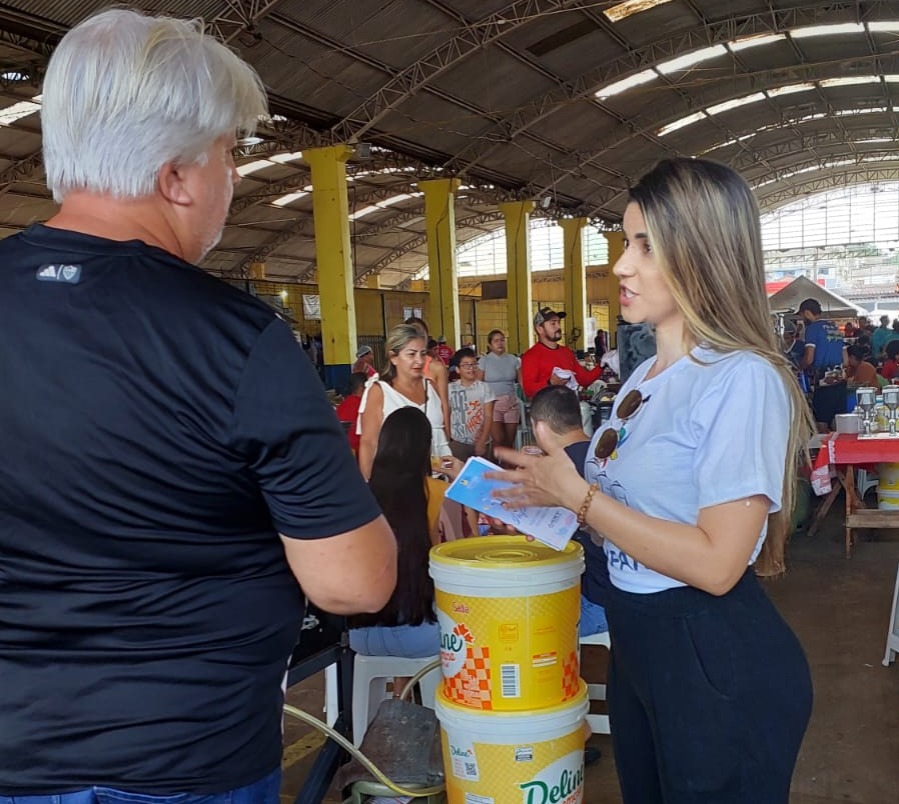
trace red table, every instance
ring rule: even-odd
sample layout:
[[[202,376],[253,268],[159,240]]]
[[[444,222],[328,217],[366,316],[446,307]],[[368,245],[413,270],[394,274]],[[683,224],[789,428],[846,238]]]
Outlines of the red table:
[[[828,494],[819,509],[809,530],[810,535],[814,534],[836,497],[841,487],[845,490],[846,507],[845,530],[845,557],[850,558],[854,537],[853,530],[859,528],[899,528],[899,511],[887,511],[867,509],[863,500],[859,499],[856,491],[854,474],[855,466],[862,464],[899,463],[899,438],[887,439],[860,439],[856,434],[834,433],[825,438],[814,464],[812,483],[817,494]],[[830,465],[834,468],[836,475],[835,482],[831,483],[828,478]]]

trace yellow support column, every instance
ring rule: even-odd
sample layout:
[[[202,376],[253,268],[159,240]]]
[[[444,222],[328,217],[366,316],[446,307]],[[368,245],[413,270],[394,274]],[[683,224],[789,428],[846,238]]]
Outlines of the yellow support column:
[[[458,284],[455,259],[456,254],[454,196],[461,183],[459,179],[435,179],[419,182],[419,188],[424,194],[429,267],[429,284],[430,306],[427,320],[431,337],[436,338],[443,334],[448,345],[455,350],[459,348],[461,335],[458,296]]]
[[[535,201],[501,202],[498,206],[504,218],[507,260],[507,279],[508,351],[515,354],[521,354],[531,346],[533,337],[532,318],[532,292],[529,239],[530,213],[535,209]]]
[[[608,279],[607,286],[608,290],[609,326],[609,348],[617,348],[617,320],[620,313],[619,284],[617,279],[612,272],[614,265],[622,255],[624,250],[624,235],[622,231],[604,232],[608,245]]]
[[[356,346],[356,324],[354,290],[354,275],[351,259],[346,170],[346,163],[355,150],[342,144],[314,149],[304,149],[303,158],[311,166],[317,277],[321,311],[322,333],[325,361],[325,383],[327,387],[342,388],[348,380]]]
[[[563,258],[564,293],[566,318],[565,323],[566,343],[574,350],[586,350],[585,324],[586,312],[586,275],[583,254],[583,228],[588,222],[588,218],[561,219],[559,223],[563,230],[564,251]]]

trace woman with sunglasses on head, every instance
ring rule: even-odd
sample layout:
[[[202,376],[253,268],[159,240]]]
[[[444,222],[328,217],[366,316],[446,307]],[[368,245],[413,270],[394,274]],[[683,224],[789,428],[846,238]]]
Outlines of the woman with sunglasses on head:
[[[758,209],[748,185],[733,169],[706,160],[674,159],[661,162],[632,188],[624,217],[625,251],[613,268],[619,280],[622,316],[629,323],[648,322],[654,326],[658,353],[635,370],[620,392],[610,422],[593,436],[583,480],[561,450],[536,459],[501,450],[503,460],[519,464],[516,470],[495,474],[514,484],[500,496],[519,505],[563,505],[603,540],[611,584],[606,609],[613,646],[609,674],[609,708],[618,774],[625,804],[708,802],[718,804],[787,804],[794,765],[810,714],[812,694],[809,670],[801,646],[759,585],[755,575],[780,572],[792,505],[798,457],[813,429],[807,407],[771,326],[765,291]]]

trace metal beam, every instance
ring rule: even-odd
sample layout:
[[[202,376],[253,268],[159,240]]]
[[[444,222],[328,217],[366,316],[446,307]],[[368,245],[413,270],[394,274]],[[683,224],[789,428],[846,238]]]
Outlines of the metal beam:
[[[224,272],[229,275],[244,277],[248,275],[247,268],[253,263],[262,261],[279,246],[289,241],[300,234],[304,234],[311,238],[315,235],[312,230],[312,215],[303,215],[280,231],[266,239],[263,243],[244,256]]]
[[[885,155],[896,154],[895,148],[886,143],[879,146],[871,145],[869,151],[859,152],[854,138],[846,139],[841,131],[830,131],[810,136],[803,136],[796,140],[785,141],[758,150],[768,160],[777,160],[778,167],[755,173],[752,179],[775,178],[781,173],[794,170],[796,166],[805,166],[836,158],[848,158],[858,159],[879,154]],[[735,159],[727,161],[730,166],[746,175],[748,180],[753,168],[759,167],[748,156],[741,155]]]
[[[287,30],[295,32],[344,55],[368,66],[381,71],[389,76],[396,76],[397,72],[395,68],[374,58],[367,54],[304,24],[295,19],[276,14],[271,18]],[[486,121],[491,121],[496,124],[502,120],[502,115],[482,108],[467,100],[435,86],[426,86],[427,90],[430,94],[471,114]],[[526,137],[544,149],[564,154],[568,154],[562,145],[533,132],[527,132]],[[534,161],[541,163],[553,171],[556,166],[553,160],[542,153],[533,153],[524,149]],[[349,141],[335,136],[331,140],[336,143]],[[584,176],[585,180],[589,182],[595,181],[592,177]]]
[[[383,85],[330,129],[336,141],[348,141],[361,138],[371,129],[415,94],[473,54],[481,50],[533,20],[535,16],[561,10],[576,5],[575,0],[517,0],[481,20],[466,22],[463,30],[426,55],[394,75]],[[446,9],[440,9],[459,20],[459,16]]]
[[[824,168],[807,174],[803,174],[804,178],[787,184],[773,184],[760,191],[755,192],[762,213],[772,211],[789,202],[803,196],[822,192],[839,187],[845,187],[857,184],[884,182],[888,181],[895,182],[899,176],[899,155],[895,163],[874,164],[862,164],[832,168]]]
[[[597,147],[587,152],[577,154],[574,164],[556,172],[555,183],[559,183],[569,176],[579,173],[586,167],[615,149],[648,132],[653,132],[666,123],[677,119],[687,113],[671,114],[671,109],[665,108],[666,116],[646,116],[633,118],[629,131],[615,133],[600,141]],[[773,88],[784,85],[783,70],[768,70],[748,76],[735,76],[731,78],[729,91],[722,95],[719,90],[725,87],[725,81],[715,82],[715,90],[696,94],[694,111],[750,92]],[[838,77],[859,73],[866,73],[871,69],[864,62],[872,62],[868,56],[854,60],[851,67],[832,62],[792,66],[789,83],[818,80],[827,77]],[[590,197],[590,214],[604,214],[608,203],[620,195],[621,189],[615,188],[610,192],[601,191]],[[695,131],[702,125],[719,125],[719,121],[711,118],[694,124],[690,128]],[[532,185],[527,189],[533,197],[538,197],[546,189]],[[751,117],[745,117],[747,128],[755,125]],[[785,99],[796,99],[797,95],[786,95]],[[899,58],[897,58],[897,70],[899,70]],[[738,128],[732,133],[741,133]]]
[[[603,86],[686,52],[733,40],[738,37],[766,33],[779,33],[794,27],[822,22],[856,21],[858,10],[857,2],[837,2],[824,4],[817,3],[786,10],[772,10],[728,19],[675,35],[629,51],[617,59],[599,66],[574,80],[548,91],[530,103],[514,111],[448,163],[446,167],[457,172],[475,167],[498,149],[494,143],[506,143],[523,134],[561,108],[591,96]],[[662,124],[657,118],[652,126],[635,124],[628,127],[630,136],[644,136]],[[870,5],[886,9],[891,5],[886,2],[875,2]],[[693,108],[702,108],[698,102]],[[868,13],[875,14],[873,7]]]
[[[418,192],[418,182],[425,178],[417,176],[381,185],[354,184],[350,200],[358,204],[388,199],[403,193]],[[239,198],[232,203],[230,214],[233,216],[255,205],[268,202],[275,198],[294,192],[300,191],[304,184],[298,182],[296,176],[289,179],[267,183],[259,190]],[[471,203],[497,203],[507,200],[516,200],[519,193],[488,185],[483,186],[467,185],[464,194],[474,199]]]
[[[4,169],[0,174],[0,195],[5,195],[11,188],[15,182],[31,175],[42,165],[42,150],[40,149],[24,157],[20,158]]]
[[[425,233],[417,233],[404,243],[393,249],[388,255],[356,274],[356,281],[359,282],[374,274],[378,273],[386,268],[394,261],[425,244],[428,240]],[[487,223],[502,221],[502,216],[499,211],[493,210],[456,220],[456,230],[460,231],[467,227],[477,226]]]
[[[248,34],[248,39],[239,43],[246,47],[250,47],[257,43],[256,24],[270,12],[282,0],[225,0],[226,9],[221,13],[211,20],[208,27],[214,35],[227,45],[243,34]]]

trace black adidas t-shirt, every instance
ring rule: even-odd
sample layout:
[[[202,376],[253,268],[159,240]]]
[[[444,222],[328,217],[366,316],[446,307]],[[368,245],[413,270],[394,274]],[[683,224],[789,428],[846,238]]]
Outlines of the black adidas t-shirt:
[[[302,597],[277,536],[323,538],[361,526],[379,514],[315,372],[286,325],[263,303],[161,250],[135,241],[120,243],[40,226],[0,242],[0,680],[0,795],[64,792],[98,784],[147,793],[219,792],[251,783],[277,768],[281,754],[281,685],[302,617]]]

